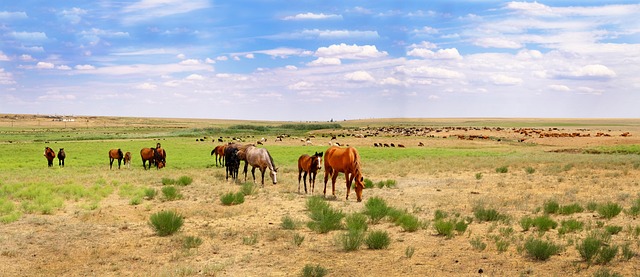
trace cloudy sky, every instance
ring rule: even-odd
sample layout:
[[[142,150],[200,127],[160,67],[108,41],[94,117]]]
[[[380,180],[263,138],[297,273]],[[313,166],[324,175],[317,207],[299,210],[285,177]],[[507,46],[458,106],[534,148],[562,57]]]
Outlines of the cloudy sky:
[[[0,113],[251,119],[304,121],[315,120],[406,117],[640,117],[640,4],[636,1],[546,1],[530,2],[434,0],[426,1],[395,1],[149,0],[94,1],[74,0],[57,1],[21,0],[0,3]]]

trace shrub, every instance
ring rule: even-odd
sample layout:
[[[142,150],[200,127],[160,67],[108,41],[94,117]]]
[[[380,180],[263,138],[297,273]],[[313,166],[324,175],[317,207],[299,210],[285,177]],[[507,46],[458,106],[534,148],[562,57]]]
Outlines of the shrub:
[[[364,214],[369,216],[370,220],[372,224],[376,224],[382,219],[387,216],[390,208],[387,205],[385,200],[381,198],[377,197],[369,197],[365,204],[365,209]]]
[[[475,175],[475,179],[478,180],[482,179],[483,175],[482,173],[476,173]]]
[[[620,274],[615,272],[611,272],[609,269],[605,268],[600,268],[594,273],[593,277],[620,277],[624,276]]]
[[[153,188],[149,187],[144,190],[144,194],[147,199],[150,200],[154,198],[157,194],[157,190]]]
[[[305,237],[304,235],[300,235],[299,233],[295,233],[293,237],[293,241],[294,245],[298,246],[299,247],[302,243],[304,241]]]
[[[365,232],[368,228],[367,221],[367,217],[363,214],[357,213],[349,215],[345,218],[346,228],[351,231],[356,231]]]
[[[527,174],[531,174],[535,173],[536,170],[532,167],[527,167],[526,166],[525,171]]]
[[[508,171],[508,167],[506,166],[503,166],[496,168],[496,172],[499,173],[507,173]]]
[[[553,255],[557,254],[560,250],[559,246],[558,246],[551,242],[533,238],[529,238],[524,244],[524,248],[528,256],[535,260],[539,260],[544,261],[549,259]]]
[[[549,200],[544,202],[543,209],[544,213],[549,214],[553,214],[557,213],[560,207],[560,205],[554,200]]]
[[[182,198],[182,195],[180,195],[177,188],[173,186],[166,186],[162,188],[162,192],[164,197],[167,201],[171,201],[176,200]]]
[[[288,230],[293,230],[297,229],[298,225],[291,217],[287,215],[288,216],[283,216],[281,221],[282,221],[280,225],[283,229]]]
[[[482,207],[478,206],[479,207],[474,208],[474,215],[476,219],[480,222],[489,221],[495,221],[502,220],[506,218],[506,216],[502,215],[494,209],[486,209]]]
[[[605,228],[606,232],[612,235],[614,235],[622,231],[623,227],[621,226],[616,226],[610,225],[612,226],[606,226]]]
[[[258,240],[257,241],[258,235],[255,233],[254,233],[249,236],[247,236],[243,237],[243,244],[246,245],[252,245],[256,244]]]
[[[461,219],[457,221],[454,220],[454,228],[458,233],[459,234],[463,234],[466,230],[467,228],[469,223],[465,222],[465,220]]]
[[[508,248],[510,244],[510,242],[506,240],[499,239],[495,241],[496,247],[498,251],[499,252],[501,253],[507,251]]]
[[[357,230],[348,230],[339,236],[339,241],[342,246],[342,249],[346,251],[353,251],[358,250],[364,241],[364,232]]]
[[[609,203],[597,206],[597,213],[601,216],[607,219],[610,219],[616,216],[622,211],[622,207],[616,203],[613,203],[609,202]]]
[[[364,181],[364,188],[366,189],[370,189],[375,187],[374,182],[372,180],[368,179],[365,178]]]
[[[454,223],[451,221],[441,219],[434,222],[433,226],[436,231],[437,235],[444,236],[447,238],[451,238],[453,237]]]
[[[475,237],[475,238],[470,241],[471,246],[476,250],[482,251],[486,249],[487,244],[478,236]]]
[[[175,183],[178,185],[185,186],[190,185],[193,181],[193,179],[191,177],[187,176],[181,176]]]
[[[589,212],[593,212],[597,209],[598,205],[596,202],[595,202],[592,201],[588,202],[586,207]]]
[[[558,234],[563,234],[570,233],[582,230],[584,225],[584,223],[580,221],[578,221],[574,219],[570,219],[568,220],[564,220],[561,222],[561,226],[558,230]]]
[[[183,241],[183,248],[187,249],[199,247],[202,243],[202,239],[198,237],[190,236],[186,236]]]
[[[406,211],[397,209],[392,207],[389,207],[387,214],[392,222],[397,223],[400,217],[407,213]]]
[[[633,204],[630,208],[625,211],[625,213],[634,217],[638,216],[640,213],[640,198],[634,200]]]
[[[306,205],[310,212],[309,215],[312,220],[310,223],[309,221],[307,225],[310,229],[320,233],[326,233],[332,230],[337,230],[342,228],[342,220],[345,216],[343,212],[332,208],[323,200],[319,197],[312,197],[307,200]]]
[[[539,232],[545,232],[551,229],[555,229],[556,228],[558,224],[552,219],[549,216],[545,215],[543,216],[539,216],[533,219],[533,226],[535,226]]]
[[[558,211],[559,214],[565,215],[569,215],[582,212],[584,211],[584,208],[580,205],[576,203],[568,205],[564,206],[561,206]]]
[[[167,236],[172,234],[178,231],[182,227],[183,223],[183,219],[180,215],[173,211],[162,211],[151,215],[150,220],[150,225],[159,236]]]
[[[373,231],[368,234],[365,239],[365,243],[369,249],[384,249],[388,248],[389,244],[390,244],[391,240],[388,233],[385,231]]]
[[[603,265],[607,264],[614,259],[617,254],[618,250],[618,246],[603,246],[600,250],[597,258],[596,261],[597,264],[601,264]]]
[[[162,178],[162,184],[166,186],[167,185],[173,185],[175,184],[175,180],[170,178]]]
[[[577,249],[581,257],[589,264],[597,254],[602,244],[602,240],[598,238],[592,234],[588,236],[578,244],[576,245],[576,249]]]
[[[376,186],[376,187],[381,189],[382,188],[386,187],[389,188],[395,188],[397,184],[396,180],[388,179],[385,181],[380,181],[374,185]],[[366,189],[366,186],[365,187]]]
[[[434,220],[445,219],[448,215],[447,213],[439,209],[434,212]]]
[[[231,205],[235,205],[239,204],[244,203],[244,194],[241,192],[235,193],[231,192],[227,192],[229,193],[223,194],[220,198],[220,200],[222,204],[227,206]]]
[[[137,197],[133,197],[130,201],[129,204],[132,205],[138,205],[142,203],[142,199],[141,198],[136,196]]]
[[[314,266],[309,264],[306,264],[302,271],[302,276],[305,277],[322,277],[328,274],[328,270],[323,267],[319,265]]]
[[[408,232],[414,232],[418,230],[421,226],[422,224],[418,218],[414,215],[407,213],[405,213],[405,214],[399,217],[396,223],[405,231]]]
[[[533,225],[533,218],[526,216],[520,219],[519,224],[523,230],[524,231],[528,231]]]
[[[407,258],[411,258],[415,252],[415,247],[411,246],[407,246],[405,249],[405,257]]]
[[[630,245],[631,244],[627,243],[622,246],[622,255],[625,260],[629,260],[635,256],[636,256],[636,253],[631,250]]]
[[[247,183],[243,183],[240,190],[245,196],[247,195],[251,195],[255,193],[257,189],[253,182],[245,182]]]

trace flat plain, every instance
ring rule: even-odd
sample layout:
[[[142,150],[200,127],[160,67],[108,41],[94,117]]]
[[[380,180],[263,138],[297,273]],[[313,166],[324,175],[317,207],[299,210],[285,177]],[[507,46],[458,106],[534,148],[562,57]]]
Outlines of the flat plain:
[[[640,269],[640,193],[640,119],[378,119],[331,122],[278,122],[199,119],[99,117],[73,117],[73,121],[52,121],[57,118],[34,115],[0,115],[0,260],[2,276],[299,276],[307,265],[326,269],[328,276],[592,276],[605,273],[636,276]],[[362,202],[357,202],[354,195],[347,201],[344,175],[338,177],[335,199],[328,184],[326,203],[347,215],[364,212],[369,198],[381,198],[390,206],[420,219],[418,230],[409,230],[388,218],[368,225],[368,232],[386,231],[391,241],[386,249],[372,250],[363,244],[355,250],[345,251],[342,229],[320,234],[306,226],[311,220],[306,204],[313,195],[298,191],[298,156],[326,150],[331,142],[356,147],[361,155],[364,177],[375,184],[387,182],[395,185],[364,189]],[[237,193],[254,183],[250,176],[237,182],[225,180],[224,168],[217,166],[211,151],[215,146],[237,139],[239,143],[256,143],[264,137],[262,147],[268,149],[278,167],[278,183],[274,185],[266,173],[264,188],[258,183],[238,205],[223,205],[220,197],[230,192]],[[158,236],[150,225],[150,216],[161,211],[175,211],[185,219],[181,230],[169,236]],[[586,261],[578,246],[594,234],[605,234],[602,247],[618,247],[613,259]],[[167,152],[167,168],[143,170],[139,150],[160,143]],[[108,150],[116,147],[133,154],[132,166],[109,169]],[[65,167],[47,167],[43,147],[64,148],[68,156]],[[528,241],[550,242],[559,249],[545,260],[531,254]],[[161,193],[171,180],[192,179],[187,185],[176,185],[180,197],[170,199]],[[528,227],[524,218],[549,217],[557,226],[544,231],[540,226]],[[464,229],[444,236],[439,224],[448,220],[467,223]],[[484,220],[476,214],[482,209],[498,212],[500,220]],[[550,209],[554,203],[561,207],[580,206],[580,212],[562,213]],[[319,171],[313,196],[322,196],[324,173]],[[601,210],[608,205],[617,205],[623,210],[610,217]],[[563,222],[581,222],[581,229],[563,229]],[[285,218],[295,221],[294,229],[282,227]],[[155,191],[154,197],[144,192]]]

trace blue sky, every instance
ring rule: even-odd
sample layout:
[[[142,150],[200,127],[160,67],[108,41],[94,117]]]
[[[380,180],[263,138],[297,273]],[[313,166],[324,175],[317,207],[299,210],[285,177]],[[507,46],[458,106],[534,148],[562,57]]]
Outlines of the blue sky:
[[[585,118],[612,117],[640,118],[640,4],[636,1],[541,1],[535,2],[475,1],[241,1],[184,0],[94,1],[23,1],[3,1],[0,8],[0,113],[284,120],[292,121],[402,117],[558,117]]]

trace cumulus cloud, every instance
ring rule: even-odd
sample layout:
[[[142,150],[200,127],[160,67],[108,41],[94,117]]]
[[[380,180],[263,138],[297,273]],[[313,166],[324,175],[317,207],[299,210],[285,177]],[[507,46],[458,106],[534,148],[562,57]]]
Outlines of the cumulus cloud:
[[[0,61],[10,61],[9,57],[1,51],[0,52]]]
[[[53,63],[45,62],[39,62],[36,64],[36,68],[39,69],[50,69],[54,68],[54,64]]]
[[[415,29],[411,32],[418,35],[423,34],[430,34],[428,35],[434,34],[438,34],[439,32],[437,29],[429,26],[424,26],[424,27],[419,29]]]
[[[43,32],[17,32],[13,31],[9,35],[19,40],[30,41],[42,41],[47,39],[47,35]]]
[[[263,54],[268,55],[273,57],[286,58],[290,56],[309,56],[313,54],[313,52],[304,49],[296,48],[279,47],[279,48],[265,50],[253,51],[253,53],[259,54]]]
[[[65,70],[63,71],[69,70],[73,69],[72,68],[66,65],[60,65],[55,68],[59,70]]]
[[[339,65],[341,64],[341,60],[338,58],[328,58],[320,57],[315,60],[309,63],[306,64],[309,66],[316,66],[335,65]]]
[[[463,59],[456,48],[440,49],[435,52],[428,49],[422,48],[415,48],[406,53],[408,54],[406,55],[429,59],[455,60]]]
[[[24,12],[14,12],[0,11],[0,19],[7,19],[11,20],[16,19],[25,19],[27,18],[27,14]]]
[[[382,79],[379,83],[382,85],[402,85],[402,82],[399,80],[395,78],[391,77],[386,77],[388,78]]]
[[[189,80],[193,80],[191,81],[200,80],[204,80],[204,77],[202,75],[196,74],[192,74],[188,76],[184,79]]]
[[[378,51],[375,45],[366,45],[360,46],[355,44],[353,45],[349,45],[342,43],[338,45],[332,45],[328,47],[319,47],[315,53],[315,56],[328,58],[351,59],[359,60],[364,59],[379,58],[384,57],[388,55],[386,51]]]
[[[313,20],[332,19],[341,19],[342,17],[341,15],[320,13],[318,14],[309,12],[307,13],[298,14],[291,16],[287,16],[282,19],[285,20]]]
[[[78,24],[82,20],[81,16],[86,14],[87,12],[86,10],[79,8],[75,8],[75,7],[69,10],[63,10],[60,14],[61,17],[65,20],[73,24]]]
[[[604,80],[613,78],[617,76],[617,75],[614,71],[603,65],[599,64],[593,64],[584,66],[567,71],[561,72],[557,72],[554,77],[562,79],[583,79]]]
[[[568,87],[564,85],[560,85],[554,84],[548,86],[549,89],[554,91],[565,92],[571,91],[572,90]]]
[[[374,81],[375,80],[371,74],[365,71],[355,71],[357,72],[348,73],[344,75],[345,79],[349,81],[362,82],[370,81]]]
[[[200,63],[200,61],[195,59],[187,59],[182,61],[178,64],[183,65],[199,65]]]
[[[301,81],[294,84],[288,85],[287,88],[291,90],[305,90],[313,88],[313,85],[310,83],[305,81]]]
[[[75,68],[77,70],[94,70],[95,68],[95,67],[91,65],[86,65],[86,64],[84,65],[76,65]]]
[[[503,86],[507,86],[518,85],[522,83],[523,81],[522,79],[508,76],[503,74],[498,74],[490,77],[491,80],[493,84]]]
[[[135,86],[136,89],[147,90],[155,90],[157,87],[158,86],[150,83],[145,82],[145,83]]]

